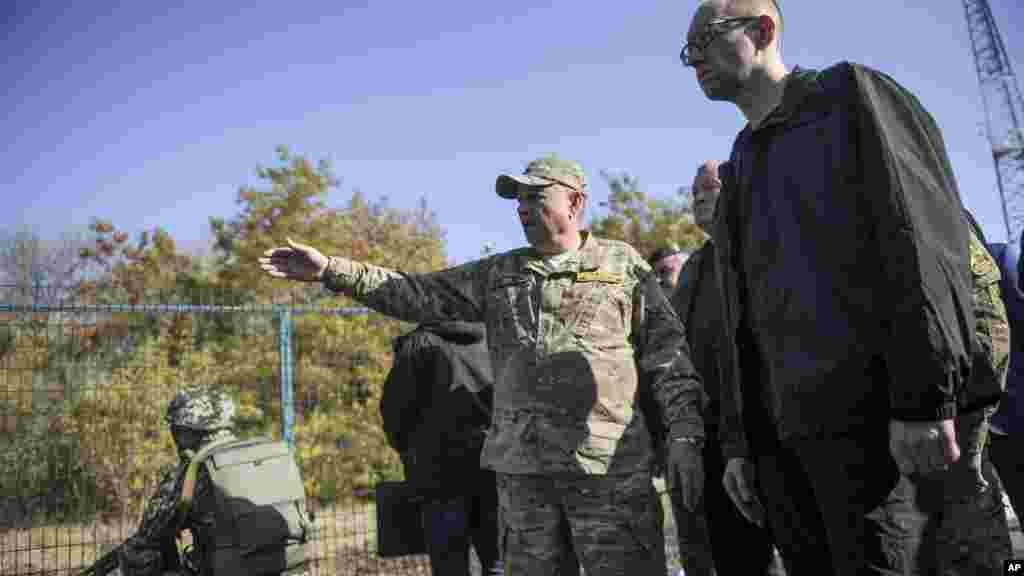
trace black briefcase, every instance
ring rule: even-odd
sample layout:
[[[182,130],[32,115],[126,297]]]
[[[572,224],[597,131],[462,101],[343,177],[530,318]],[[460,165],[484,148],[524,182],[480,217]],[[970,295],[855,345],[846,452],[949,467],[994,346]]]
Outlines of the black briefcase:
[[[421,509],[422,499],[411,485],[405,482],[385,481],[377,484],[375,488],[377,541],[377,556],[384,558],[390,558],[427,553],[421,517]]]

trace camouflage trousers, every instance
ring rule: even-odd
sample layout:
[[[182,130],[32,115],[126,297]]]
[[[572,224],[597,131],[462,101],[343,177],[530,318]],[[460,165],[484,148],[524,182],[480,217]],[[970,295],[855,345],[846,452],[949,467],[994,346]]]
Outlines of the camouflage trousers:
[[[577,576],[581,565],[588,576],[635,574],[666,574],[666,564],[662,526],[662,510],[648,472],[623,476],[562,474],[556,475],[520,475],[498,474],[497,485],[502,526],[501,543],[506,576]]]

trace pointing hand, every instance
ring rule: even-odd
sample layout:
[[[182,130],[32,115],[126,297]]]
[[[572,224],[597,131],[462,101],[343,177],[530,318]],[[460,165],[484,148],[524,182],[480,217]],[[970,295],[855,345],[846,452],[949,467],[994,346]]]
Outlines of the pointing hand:
[[[315,282],[320,280],[328,264],[328,258],[316,249],[306,245],[295,243],[288,237],[286,247],[279,247],[268,250],[258,259],[262,270],[272,277],[305,282]]]

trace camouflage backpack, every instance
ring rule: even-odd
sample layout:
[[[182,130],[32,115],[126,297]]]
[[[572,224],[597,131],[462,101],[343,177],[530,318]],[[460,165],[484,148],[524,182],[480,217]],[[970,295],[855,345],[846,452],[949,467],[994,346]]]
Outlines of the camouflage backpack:
[[[191,505],[199,466],[205,465],[212,484],[211,504],[214,511],[214,526],[199,537],[196,547],[199,555],[197,562],[203,575],[218,576],[277,574],[304,565],[306,561],[305,544],[309,538],[311,527],[305,507],[305,493],[300,473],[289,445],[284,442],[258,438],[247,440],[230,440],[211,443],[194,455],[186,472],[179,508],[179,518],[185,518]]]

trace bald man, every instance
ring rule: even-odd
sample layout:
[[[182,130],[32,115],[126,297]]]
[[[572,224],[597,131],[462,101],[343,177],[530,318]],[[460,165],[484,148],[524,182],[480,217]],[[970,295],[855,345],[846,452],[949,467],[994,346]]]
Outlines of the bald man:
[[[768,1],[709,0],[701,4],[693,17],[681,55],[707,99],[734,103],[747,120],[720,175],[723,187],[714,233],[726,327],[726,377],[733,389],[734,406],[721,408],[744,433],[723,437],[727,488],[736,505],[751,519],[760,520],[762,503],[790,574],[913,574],[918,568],[914,543],[920,527],[918,519],[907,517],[891,523],[891,500],[909,497],[893,491],[901,474],[911,479],[942,472],[961,457],[955,425],[970,373],[973,332],[968,228],[962,216],[959,191],[936,123],[915,97],[883,73],[845,62],[820,71],[786,68],[780,50],[783,17],[776,3]]]
[[[705,425],[704,468],[707,478],[703,502],[695,514],[681,505],[678,492],[669,487],[678,534],[680,552],[688,576],[732,575],[753,575],[778,574],[781,570],[775,561],[771,536],[766,528],[746,520],[732,503],[721,481],[724,473],[719,426],[721,393],[731,390],[722,386],[722,372],[719,368],[724,329],[718,286],[715,276],[715,243],[712,235],[715,209],[720,194],[719,161],[706,161],[699,166],[692,186],[694,222],[709,236],[703,245],[691,255],[680,272],[678,286],[670,299],[685,328],[694,364],[704,383],[710,401],[704,411]],[[736,553],[736,542],[743,542],[743,553]]]

